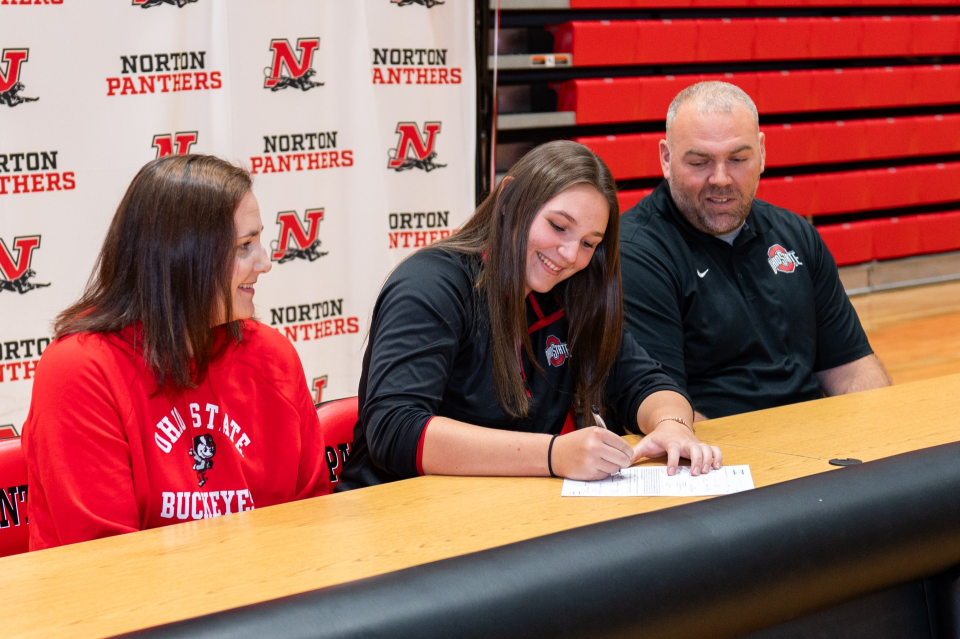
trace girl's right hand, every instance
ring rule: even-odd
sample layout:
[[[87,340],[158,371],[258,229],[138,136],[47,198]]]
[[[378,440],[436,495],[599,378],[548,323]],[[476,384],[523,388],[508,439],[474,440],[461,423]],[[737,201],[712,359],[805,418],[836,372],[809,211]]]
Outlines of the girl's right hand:
[[[597,427],[588,427],[557,437],[554,443],[551,456],[553,472],[558,476],[578,480],[597,480],[605,478],[632,464],[633,449],[625,440],[611,431]]]

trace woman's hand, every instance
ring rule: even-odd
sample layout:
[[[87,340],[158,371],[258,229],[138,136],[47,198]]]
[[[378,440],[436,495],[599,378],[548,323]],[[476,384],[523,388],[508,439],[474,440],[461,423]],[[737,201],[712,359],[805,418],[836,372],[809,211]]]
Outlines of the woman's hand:
[[[558,476],[579,480],[594,480],[603,479],[631,465],[635,458],[635,450],[625,441],[613,432],[595,426],[578,430],[556,438],[554,442],[551,455],[553,472]]]
[[[676,475],[680,457],[689,458],[691,463],[691,475],[699,475],[721,467],[722,463],[722,453],[718,447],[709,445],[699,441],[690,427],[669,419],[661,422],[632,449],[633,455],[632,462],[644,457],[651,458],[667,455],[667,475]]]

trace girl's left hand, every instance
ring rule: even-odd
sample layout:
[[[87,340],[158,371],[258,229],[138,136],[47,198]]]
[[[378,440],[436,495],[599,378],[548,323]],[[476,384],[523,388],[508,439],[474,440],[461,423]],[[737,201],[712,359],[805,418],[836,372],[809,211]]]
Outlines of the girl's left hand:
[[[690,428],[676,421],[667,420],[659,423],[656,428],[633,447],[633,462],[645,457],[650,458],[667,455],[667,475],[676,475],[680,457],[690,458],[691,474],[696,476],[721,467],[723,456],[721,450],[716,446],[712,446],[699,441]]]

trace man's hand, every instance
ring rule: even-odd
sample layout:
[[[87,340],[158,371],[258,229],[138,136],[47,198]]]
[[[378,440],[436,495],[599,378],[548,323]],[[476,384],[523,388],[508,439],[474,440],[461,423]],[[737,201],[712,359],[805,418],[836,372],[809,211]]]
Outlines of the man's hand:
[[[630,466],[634,460],[634,449],[622,438],[611,431],[595,427],[588,427],[556,438],[552,451],[552,465],[554,473],[559,476],[579,480],[597,480],[606,478],[622,469]]]
[[[644,457],[651,458],[667,455],[667,475],[676,475],[680,457],[691,459],[691,475],[695,476],[722,467],[722,453],[718,447],[708,445],[699,441],[690,428],[671,419],[661,422],[633,448],[632,462]]]

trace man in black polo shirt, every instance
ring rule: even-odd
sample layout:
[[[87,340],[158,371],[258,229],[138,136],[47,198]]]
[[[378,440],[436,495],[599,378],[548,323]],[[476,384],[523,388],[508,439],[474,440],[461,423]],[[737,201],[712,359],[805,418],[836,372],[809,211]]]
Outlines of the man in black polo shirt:
[[[754,102],[741,89],[723,82],[703,82],[683,90],[667,110],[666,139],[660,141],[660,158],[665,181],[650,195],[622,215],[620,232],[626,323],[637,340],[692,397],[699,420],[890,385],[889,377],[871,348],[857,316],[840,283],[835,262],[815,229],[798,215],[754,198],[764,163],[765,148]]]

